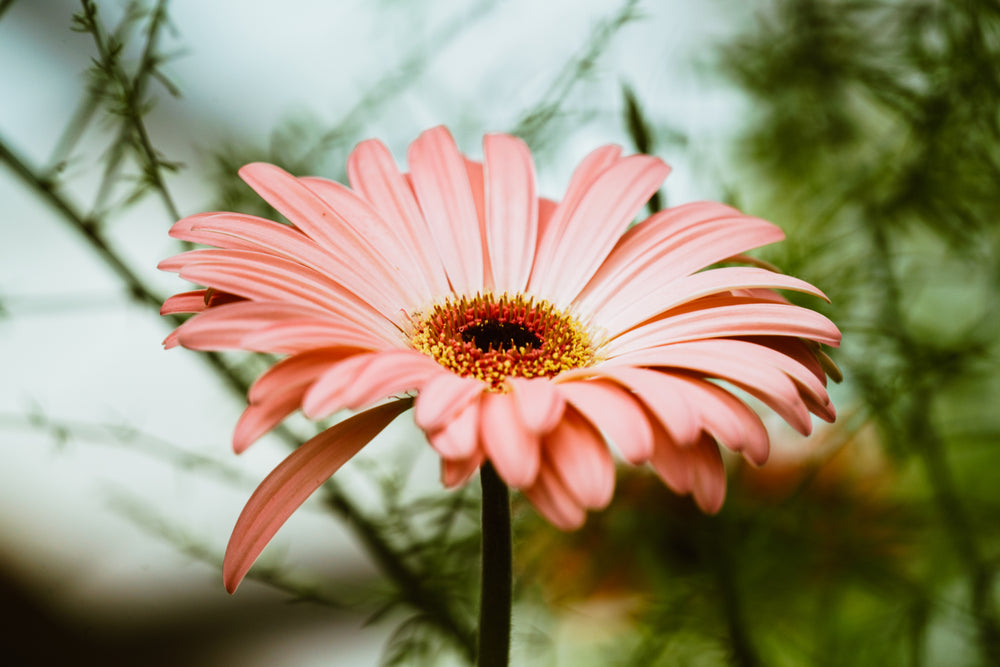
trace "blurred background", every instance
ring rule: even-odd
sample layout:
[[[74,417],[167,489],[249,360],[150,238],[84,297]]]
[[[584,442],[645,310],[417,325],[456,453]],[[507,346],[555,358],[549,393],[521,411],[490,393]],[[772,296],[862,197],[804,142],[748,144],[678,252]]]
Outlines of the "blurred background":
[[[438,488],[435,458],[405,419],[381,436],[287,523],[234,598],[221,587],[220,559],[235,519],[259,479],[318,426],[297,420],[236,458],[228,445],[248,384],[268,363],[250,355],[207,355],[159,346],[172,324],[156,314],[162,298],[186,287],[154,266],[181,248],[165,232],[180,216],[212,209],[268,212],[235,174],[240,164],[265,159],[296,173],[342,178],[347,152],[364,137],[381,137],[400,160],[419,131],[444,122],[473,157],[485,131],[515,132],[532,146],[544,195],[559,198],[575,163],[596,145],[612,142],[662,157],[674,166],[658,204],[720,199],[783,226],[789,238],[759,256],[821,287],[833,303],[802,302],[831,316],[845,332],[843,348],[832,352],[845,378],[832,392],[841,417],[805,439],[772,420],[773,458],[760,470],[729,459],[730,493],[721,514],[707,518],[645,470],[621,469],[614,503],[573,534],[557,532],[515,497],[514,665],[1000,665],[1000,409],[1000,8],[995,1],[883,0],[664,1],[372,0],[263,2],[0,0],[0,611],[7,664],[288,665],[466,665],[478,603],[478,484],[450,494]]]

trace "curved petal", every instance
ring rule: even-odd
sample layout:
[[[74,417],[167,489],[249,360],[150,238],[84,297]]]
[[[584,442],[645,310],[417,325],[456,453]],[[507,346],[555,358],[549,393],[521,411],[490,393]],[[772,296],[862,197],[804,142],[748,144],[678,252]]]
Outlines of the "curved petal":
[[[344,420],[311,439],[298,448],[273,470],[258,487],[241,513],[227,547],[223,567],[224,586],[230,593],[234,592],[262,550],[285,521],[311,494],[400,414],[412,406],[412,400],[404,399],[379,406]]]
[[[693,403],[699,411],[705,430],[730,450],[742,453],[753,465],[762,465],[768,459],[770,447],[768,433],[759,416],[741,400],[723,388],[706,380],[678,375],[676,379],[687,387],[695,399]]]
[[[606,507],[613,495],[615,478],[614,462],[608,449],[598,431],[572,407],[568,407],[558,425],[544,437],[543,444],[545,456],[571,496],[584,508],[600,509]]]
[[[425,132],[411,144],[408,155],[412,184],[432,238],[444,265],[451,286],[458,293],[472,294],[483,288],[483,247],[477,213],[464,160],[447,128],[438,127]]]
[[[306,394],[303,403],[303,413],[311,419],[323,418],[341,409],[359,409],[395,394],[418,389],[424,382],[438,374],[448,372],[429,357],[413,350],[389,350],[355,355],[330,367],[310,388]]]
[[[485,175],[485,215],[486,235],[493,278],[493,288],[499,292],[521,292],[526,285],[531,271],[538,234],[538,199],[536,195],[534,162],[529,149],[523,141],[508,134],[486,135],[483,143]]]
[[[538,434],[531,431],[521,422],[513,397],[508,394],[485,392],[482,397],[482,407],[480,437],[485,454],[493,464],[499,476],[511,487],[522,488],[529,486],[534,482],[540,463],[540,440]]]
[[[424,384],[416,401],[414,415],[416,425],[427,432],[433,432],[446,427],[473,399],[477,398],[486,388],[486,384],[479,380],[450,373],[443,373],[433,377]]]
[[[648,460],[653,450],[653,435],[646,413],[636,399],[618,384],[598,379],[557,383],[558,391],[591,423],[605,433],[618,448],[627,461],[634,464],[640,464]]]
[[[578,203],[566,200],[560,205],[575,206],[562,230],[563,234],[552,255],[551,262],[535,267],[539,272],[537,283],[533,274],[531,288],[559,305],[566,306],[577,296],[605,260],[619,238],[651,195],[655,192],[671,169],[659,159],[643,155],[633,155],[622,160],[601,173],[580,199]]]
[[[532,432],[542,435],[554,428],[563,415],[564,403],[563,397],[549,378],[524,378],[512,377],[507,380],[521,422]]]
[[[612,362],[606,362],[578,374],[570,372],[563,375],[567,380],[596,375],[606,378],[619,384],[633,392],[670,433],[674,440],[684,445],[694,441],[699,437],[701,426],[695,410],[689,403],[684,393],[671,376],[659,371],[643,368],[637,368],[627,364],[616,365],[617,359]]]
[[[447,488],[455,488],[465,483],[481,466],[485,458],[481,451],[478,450],[467,458],[459,459],[442,459],[441,468],[441,476],[442,484]]]
[[[720,510],[725,498],[726,484],[725,469],[717,447],[710,437],[703,436],[691,446],[678,446],[663,429],[654,424],[655,447],[651,463],[659,476],[672,489],[681,495],[691,493],[701,510],[712,515]]]
[[[347,323],[333,322],[327,320],[307,319],[299,319],[273,323],[246,334],[242,340],[243,347],[248,350],[276,354],[296,354],[312,349],[339,346],[348,347],[360,350],[379,350],[399,348],[402,342],[401,336],[392,344],[378,338]]]
[[[388,149],[379,140],[369,140],[359,143],[349,156],[347,167],[351,187],[373,205],[400,235],[406,244],[412,248],[417,261],[415,271],[424,276],[436,294],[446,294],[449,290],[449,284],[441,260],[412,190],[398,169]]]
[[[551,523],[556,527],[562,530],[575,530],[582,526],[585,521],[586,514],[584,509],[568,490],[548,462],[544,462],[541,467],[533,485],[523,490],[524,494],[538,511]]]
[[[435,431],[428,433],[428,438],[431,445],[444,459],[465,460],[482,451],[480,444],[481,402],[478,395],[475,399],[466,403],[464,407],[446,424]],[[480,454],[479,461],[483,460]]]
[[[234,430],[232,445],[234,452],[238,454],[243,452],[252,444],[300,407],[302,398],[308,385],[303,384],[296,386],[291,386],[282,391],[271,394],[263,401],[248,406],[238,420]]]

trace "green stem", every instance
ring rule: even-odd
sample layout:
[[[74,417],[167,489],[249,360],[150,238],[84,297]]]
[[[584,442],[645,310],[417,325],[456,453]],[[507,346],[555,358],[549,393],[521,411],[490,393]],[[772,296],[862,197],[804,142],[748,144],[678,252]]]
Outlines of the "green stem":
[[[481,468],[482,504],[482,570],[477,667],[507,667],[509,661],[512,591],[512,548],[509,493],[506,486],[496,473],[491,464],[487,463]]]

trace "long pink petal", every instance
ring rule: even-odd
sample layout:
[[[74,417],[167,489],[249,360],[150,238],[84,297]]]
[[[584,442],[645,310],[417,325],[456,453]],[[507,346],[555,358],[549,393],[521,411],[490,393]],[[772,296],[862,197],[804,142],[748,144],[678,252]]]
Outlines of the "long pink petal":
[[[486,389],[486,385],[478,379],[459,376],[452,373],[442,373],[435,376],[422,386],[420,393],[416,400],[414,414],[415,424],[429,433],[443,428],[474,399]]]
[[[842,339],[839,330],[833,322],[818,312],[797,306],[780,304],[740,304],[698,310],[662,318],[627,332],[609,343],[605,349],[607,355],[612,356],[640,350],[652,346],[711,338],[750,336],[787,336],[804,338],[837,347]]]
[[[333,210],[362,234],[375,251],[384,258],[383,262],[390,270],[385,279],[393,281],[400,294],[411,307],[426,302],[438,294],[434,288],[432,282],[426,281],[423,274],[413,270],[419,260],[414,248],[408,245],[406,235],[390,225],[373,206],[341,184],[324,178],[306,177],[298,179],[321,197]]]
[[[380,294],[380,304],[399,307],[415,305],[407,301],[407,279],[400,268],[385,258],[361,226],[363,222],[346,219],[333,209],[302,181],[272,164],[254,163],[240,168],[239,175],[260,195],[312,239],[335,255],[352,258],[358,278],[364,281],[368,291]]]
[[[465,158],[465,165],[473,201],[475,208],[480,230],[480,237],[485,245],[482,249],[483,265],[483,285],[485,290],[492,291],[494,286],[492,267],[486,241],[487,237],[484,168],[482,163]]]
[[[634,396],[615,383],[598,379],[564,382],[556,385],[560,393],[589,421],[606,434],[630,463],[640,464],[648,460],[653,450],[653,434],[645,412]]]
[[[485,174],[485,216],[487,239],[495,291],[521,292],[526,286],[532,267],[538,232],[538,200],[535,190],[535,170],[530,150],[522,140],[508,135],[497,134],[486,136],[483,142]]]
[[[584,158],[573,174],[562,200],[556,204],[547,199],[539,203],[539,236],[533,268],[529,283],[529,292],[538,293],[539,286],[548,279],[549,266],[554,262],[557,250],[562,244],[567,233],[567,225],[583,197],[602,173],[620,160],[621,148],[615,145],[607,145],[594,150]]]
[[[437,430],[428,433],[428,438],[433,448],[445,459],[464,460],[474,456],[477,452],[481,452],[480,439],[481,405],[480,393],[472,400],[467,402],[450,421]],[[478,460],[483,460],[481,455]]]
[[[483,448],[487,456],[493,464],[499,476],[509,485],[515,488],[523,488],[531,485],[537,475],[540,462],[540,440],[538,434],[528,430],[519,418],[514,400],[509,394],[486,392],[482,398],[482,407],[480,436]]]
[[[465,162],[448,130],[442,126],[424,132],[409,148],[409,163],[413,186],[424,217],[453,289],[458,293],[472,294],[483,288],[483,247],[475,204],[472,196]]]
[[[299,447],[272,471],[256,489],[238,519],[226,551],[223,567],[224,585],[230,593],[234,592],[262,550],[287,519],[311,494],[400,414],[412,406],[412,400],[406,399],[385,404],[349,418],[324,431]]]
[[[358,353],[356,349],[334,347],[313,349],[281,360],[262,373],[249,388],[248,397],[249,403],[258,403],[264,401],[272,394],[281,392],[289,387],[310,384],[327,370],[332,364],[337,363],[348,357]]]
[[[245,349],[244,340],[246,336],[265,326],[286,321],[308,319],[326,321],[329,315],[318,308],[294,303],[244,301],[216,307],[198,314],[177,328],[179,342],[190,349],[204,350]]]
[[[338,346],[366,350],[377,350],[394,349],[401,346],[401,340],[397,339],[391,343],[373,336],[369,330],[361,330],[351,323],[312,319],[298,319],[273,323],[246,334],[242,339],[242,345],[246,350],[277,354],[295,354],[312,349]]]
[[[323,418],[341,409],[359,409],[392,395],[418,389],[425,382],[439,373],[448,372],[428,356],[412,350],[387,350],[373,353],[355,355],[330,367],[309,389],[303,403],[303,413],[311,419]]]
[[[573,408],[567,408],[560,423],[543,438],[543,445],[546,458],[551,464],[568,491],[579,504],[585,508],[600,509],[607,506],[613,494],[615,478],[614,462],[603,439],[594,427]]]
[[[585,511],[581,505],[566,488],[562,481],[548,463],[543,463],[535,482],[531,487],[523,490],[524,494],[534,506],[548,521],[561,530],[574,530],[583,525],[586,517]]]
[[[642,286],[652,290],[744,251],[781,240],[785,237],[780,228],[762,219],[738,214],[730,217],[712,218],[676,229],[674,225],[666,224],[662,226],[656,224],[660,219],[655,216],[633,228],[649,228],[658,233],[628,235],[609,255],[600,269],[578,299],[578,303],[582,309],[593,312],[603,312],[604,307],[613,307],[619,300],[619,295]],[[718,213],[714,206],[706,209],[706,216]],[[643,244],[629,242],[637,239],[646,240]]]
[[[381,212],[383,217],[393,226],[412,249],[417,261],[414,271],[425,277],[436,294],[446,294],[450,288],[441,260],[413,192],[398,169],[388,149],[379,140],[368,140],[359,144],[349,156],[347,168],[351,187]]]
[[[794,290],[825,298],[825,294],[805,281],[762,269],[747,267],[728,267],[705,271],[664,283],[658,282],[627,286],[625,293],[635,296],[632,300],[622,299],[601,309],[595,315],[612,336],[648,319],[681,305],[686,304],[710,295],[758,288]]]
[[[508,383],[512,389],[511,393],[521,421],[532,432],[542,435],[553,429],[562,417],[564,406],[563,397],[549,378],[524,378],[510,377]]]
[[[671,169],[659,159],[641,155],[634,155],[622,160],[602,173],[585,193],[566,222],[561,242],[554,252],[550,263],[538,268],[544,272],[536,285],[533,276],[532,289],[560,305],[568,305],[579,293],[602,264],[618,239],[645,203],[658,188]]]

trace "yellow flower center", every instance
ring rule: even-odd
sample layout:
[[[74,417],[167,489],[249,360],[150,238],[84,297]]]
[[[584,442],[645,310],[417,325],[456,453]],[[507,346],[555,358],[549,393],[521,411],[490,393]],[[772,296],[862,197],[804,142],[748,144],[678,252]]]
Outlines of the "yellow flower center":
[[[411,343],[413,348],[433,358],[443,366],[460,375],[475,377],[489,384],[496,390],[501,390],[505,378],[512,376],[529,378],[553,376],[563,371],[588,365],[594,361],[594,348],[588,331],[575,317],[543,300],[538,301],[519,295],[495,295],[488,294],[451,298],[411,317],[413,328]]]

